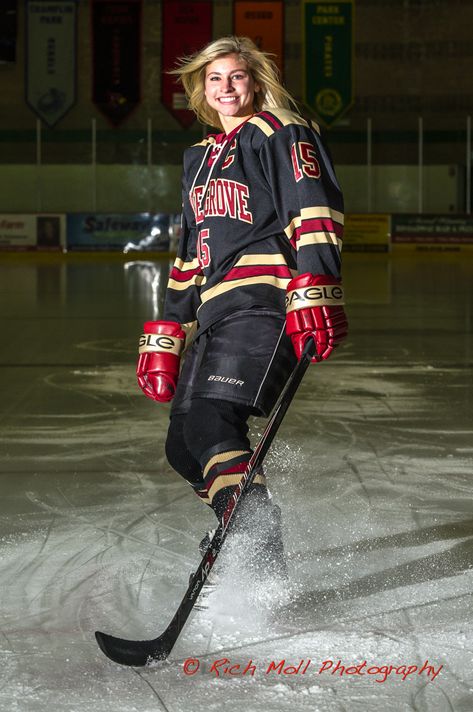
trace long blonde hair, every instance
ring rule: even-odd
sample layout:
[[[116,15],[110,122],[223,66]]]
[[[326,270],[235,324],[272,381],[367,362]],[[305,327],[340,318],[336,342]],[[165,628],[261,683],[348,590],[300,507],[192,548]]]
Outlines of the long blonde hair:
[[[177,75],[184,88],[188,101],[188,107],[193,110],[200,122],[215,127],[222,127],[217,111],[211,108],[205,99],[205,78],[206,66],[218,58],[231,54],[236,54],[246,62],[249,71],[261,90],[254,95],[254,108],[256,112],[266,109],[279,107],[287,109],[298,108],[295,100],[281,84],[279,76],[279,70],[269,54],[260,50],[252,40],[246,37],[226,36],[211,42],[201,50],[190,56],[180,58],[177,68],[168,73]]]

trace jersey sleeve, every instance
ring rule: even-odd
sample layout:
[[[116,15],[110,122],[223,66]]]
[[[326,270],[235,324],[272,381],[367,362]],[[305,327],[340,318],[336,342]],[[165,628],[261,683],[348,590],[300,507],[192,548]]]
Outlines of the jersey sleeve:
[[[198,232],[195,222],[194,214],[189,200],[188,191],[183,177],[183,204],[181,232],[176,258],[170,273],[165,297],[164,314],[164,319],[180,323],[186,331],[190,331],[195,326],[197,309],[201,303],[200,296],[200,288],[204,278],[197,254],[197,242]]]
[[[261,147],[260,158],[273,198],[281,228],[297,254],[297,269],[299,274],[307,273],[340,276],[343,232],[343,197],[329,156],[316,129],[307,124],[293,124],[285,126],[268,137]]]

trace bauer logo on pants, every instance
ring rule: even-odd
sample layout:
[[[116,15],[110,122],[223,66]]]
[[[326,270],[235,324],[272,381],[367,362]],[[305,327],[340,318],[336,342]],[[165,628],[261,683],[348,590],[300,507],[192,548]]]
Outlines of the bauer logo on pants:
[[[235,385],[241,387],[244,385],[244,381],[233,378],[228,377],[219,375],[210,375],[207,380],[212,381],[224,383],[228,383],[230,385]]]

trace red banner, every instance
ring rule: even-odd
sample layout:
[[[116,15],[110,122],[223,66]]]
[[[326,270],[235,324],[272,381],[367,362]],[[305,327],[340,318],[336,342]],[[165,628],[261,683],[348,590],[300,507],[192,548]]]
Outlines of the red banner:
[[[91,9],[93,72],[93,102],[114,126],[120,125],[141,102],[141,40],[142,0],[92,0]]]
[[[235,0],[234,7],[234,34],[238,36],[246,36],[253,40],[261,50],[276,55],[273,57],[282,75],[283,71],[284,31],[284,5],[283,1],[265,0],[257,0],[247,1]]]
[[[170,69],[175,68],[178,58],[189,55],[199,50],[212,40],[212,2],[205,0],[197,0],[193,2],[176,0],[163,0],[162,5],[162,88],[161,95],[162,103],[178,122],[187,129],[196,119],[193,112],[186,108],[187,102],[182,86],[176,81],[176,76],[167,74]]]

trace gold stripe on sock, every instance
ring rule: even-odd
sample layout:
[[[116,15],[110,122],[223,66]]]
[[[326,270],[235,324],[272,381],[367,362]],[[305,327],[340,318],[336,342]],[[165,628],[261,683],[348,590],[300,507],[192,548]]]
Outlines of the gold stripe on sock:
[[[229,451],[217,454],[210,459],[207,463],[203,471],[204,480],[207,475],[209,471],[215,464],[219,464],[224,463],[235,458],[245,454],[251,455],[250,451],[242,450],[244,451]]]

